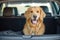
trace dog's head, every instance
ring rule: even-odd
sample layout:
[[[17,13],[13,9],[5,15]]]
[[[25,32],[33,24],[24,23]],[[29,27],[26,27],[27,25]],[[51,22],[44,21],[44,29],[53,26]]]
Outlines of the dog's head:
[[[28,8],[24,15],[26,19],[26,20],[31,19],[32,24],[33,23],[37,23],[38,18],[39,19],[43,21],[43,19],[46,15],[44,12],[41,7],[37,7],[36,6]]]

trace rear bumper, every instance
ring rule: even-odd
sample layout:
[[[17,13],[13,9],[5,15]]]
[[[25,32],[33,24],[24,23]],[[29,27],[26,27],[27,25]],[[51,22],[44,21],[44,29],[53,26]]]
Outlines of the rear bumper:
[[[55,34],[57,35],[53,34],[55,35],[47,35],[35,36],[30,36],[20,35],[14,36],[10,36],[4,35],[6,36],[0,36],[0,40],[60,40],[60,34]]]

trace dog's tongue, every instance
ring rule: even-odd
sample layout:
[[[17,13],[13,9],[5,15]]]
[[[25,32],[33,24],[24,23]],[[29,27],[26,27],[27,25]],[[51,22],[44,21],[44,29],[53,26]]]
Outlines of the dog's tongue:
[[[32,23],[35,24],[38,22],[36,20],[32,20]]]

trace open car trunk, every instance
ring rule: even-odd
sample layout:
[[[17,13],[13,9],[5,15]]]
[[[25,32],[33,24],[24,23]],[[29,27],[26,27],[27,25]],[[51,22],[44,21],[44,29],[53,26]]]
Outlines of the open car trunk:
[[[16,4],[18,4],[14,2],[15,4],[11,3],[11,4],[9,4],[10,2],[8,3],[8,2],[4,2],[6,4],[0,3],[4,5],[3,8],[2,7],[0,9],[3,9],[0,11],[1,12],[1,15],[0,15],[0,40],[60,40],[60,17],[54,16],[55,14],[53,14],[53,13],[55,13],[55,11],[53,13],[50,13],[45,11],[48,11],[48,9],[46,8],[46,6],[41,6],[45,12],[47,16],[44,18],[44,24],[45,24],[45,32],[44,35],[38,35],[38,36],[37,35],[24,35],[23,31],[22,32],[24,25],[26,23],[26,18],[24,17],[24,13],[21,12],[22,8],[20,8],[21,10],[19,11],[19,10],[17,10],[17,8],[15,6],[11,6]],[[26,7],[29,7],[29,5],[27,5]],[[18,13],[21,13],[21,14],[18,14]],[[55,10],[55,7],[54,10]],[[51,3],[52,4],[52,3]],[[9,5],[8,5],[9,4]],[[52,6],[52,5],[51,5]],[[53,8],[53,7],[52,7]],[[25,10],[25,9],[24,9]],[[2,12],[1,11],[2,11]],[[24,12],[24,11],[23,11]],[[3,13],[3,14],[2,14]],[[57,13],[56,13],[57,14]],[[53,14],[53,15],[52,14]],[[3,16],[2,16],[3,15]]]

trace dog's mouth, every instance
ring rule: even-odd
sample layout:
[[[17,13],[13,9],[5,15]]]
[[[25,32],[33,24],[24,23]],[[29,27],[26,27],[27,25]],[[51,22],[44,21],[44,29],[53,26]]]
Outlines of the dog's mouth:
[[[34,20],[31,20],[32,25],[33,24],[37,24],[38,21],[33,19]]]

